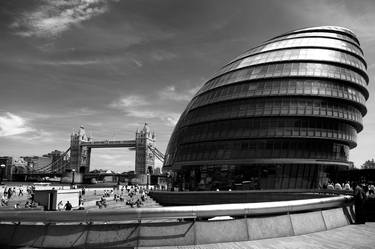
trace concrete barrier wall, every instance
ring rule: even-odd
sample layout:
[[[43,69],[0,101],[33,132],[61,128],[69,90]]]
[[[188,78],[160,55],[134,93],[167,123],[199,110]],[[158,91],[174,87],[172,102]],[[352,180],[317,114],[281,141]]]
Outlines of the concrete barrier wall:
[[[94,248],[113,247],[161,246],[193,245],[234,241],[241,241],[290,236],[303,234],[327,230],[347,225],[352,222],[352,207],[347,207],[326,210],[293,214],[286,214],[263,217],[251,217],[231,220],[213,221],[155,222],[150,223],[104,224],[55,225],[57,224],[41,225],[11,224],[0,224],[0,246],[24,247],[53,248]]]
[[[279,216],[265,217],[247,219],[248,227],[249,240],[254,240],[271,238],[282,237],[292,236],[294,235],[292,223],[289,215],[277,215]]]

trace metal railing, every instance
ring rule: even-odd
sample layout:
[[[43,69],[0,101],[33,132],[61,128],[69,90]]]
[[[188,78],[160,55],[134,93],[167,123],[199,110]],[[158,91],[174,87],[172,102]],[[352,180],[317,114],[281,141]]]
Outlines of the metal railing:
[[[81,223],[104,222],[120,223],[126,221],[137,221],[157,219],[186,218],[204,218],[220,216],[244,216],[269,215],[281,213],[291,213],[296,212],[318,210],[346,206],[352,203],[352,196],[344,195],[324,198],[287,201],[252,203],[230,204],[202,205],[198,206],[185,206],[169,207],[147,208],[107,210],[49,211],[12,211],[0,212],[0,222],[27,222],[48,224],[49,223]]]

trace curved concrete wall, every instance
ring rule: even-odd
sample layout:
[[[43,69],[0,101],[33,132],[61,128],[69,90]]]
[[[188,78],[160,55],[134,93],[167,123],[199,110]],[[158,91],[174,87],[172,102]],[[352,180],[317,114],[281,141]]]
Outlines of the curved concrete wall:
[[[184,192],[160,191],[152,191],[148,194],[157,202],[163,206],[199,205],[221,204],[236,203],[248,203],[267,202],[278,201],[299,200],[306,199],[330,197],[334,194],[352,194],[352,191],[330,192],[323,190],[302,190],[259,190],[237,191],[188,191]]]
[[[0,246],[20,247],[24,246],[44,248],[86,248],[123,247],[162,246],[191,245],[225,242],[253,240],[297,235],[326,230],[347,225],[353,222],[352,213],[352,205],[338,208],[301,213],[285,214],[263,217],[249,217],[240,219],[215,221],[194,221],[172,222],[135,223],[123,224],[92,224],[60,225],[55,224],[41,225],[11,224],[0,224]]]

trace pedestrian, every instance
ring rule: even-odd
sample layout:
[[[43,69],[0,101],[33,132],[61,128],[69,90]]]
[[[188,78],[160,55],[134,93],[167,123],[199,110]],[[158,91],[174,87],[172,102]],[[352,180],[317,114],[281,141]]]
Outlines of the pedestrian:
[[[2,195],[1,198],[1,204],[0,205],[3,206],[8,206],[8,198],[7,200],[6,195]]]
[[[365,192],[361,186],[357,183],[355,183],[354,186],[354,201],[356,217],[356,224],[363,224],[365,223],[364,206],[366,198],[366,196]]]
[[[64,204],[62,203],[64,202],[60,201],[57,206],[58,211],[62,211],[63,209]]]
[[[351,188],[349,182],[347,182],[344,187],[344,190],[349,190],[347,191],[351,190]]]
[[[8,200],[11,199],[13,193],[11,188],[8,188],[8,192],[7,190],[8,194],[7,192]]]
[[[19,188],[19,192],[18,196],[23,196],[23,191],[22,187]]]
[[[334,187],[332,183],[328,183],[327,188],[329,190],[334,190]]]
[[[338,183],[336,183],[334,187],[336,191],[337,190],[342,190],[342,188],[340,184]]]
[[[84,205],[82,201],[79,205],[78,211],[79,210],[84,210]]]
[[[30,208],[31,206],[30,202],[28,201],[26,201],[25,206],[25,208]]]
[[[68,200],[67,203],[65,205],[65,209],[66,211],[70,211],[72,208],[72,206],[70,202]]]
[[[370,186],[369,184],[369,195],[373,196],[375,193],[375,187],[372,183]]]

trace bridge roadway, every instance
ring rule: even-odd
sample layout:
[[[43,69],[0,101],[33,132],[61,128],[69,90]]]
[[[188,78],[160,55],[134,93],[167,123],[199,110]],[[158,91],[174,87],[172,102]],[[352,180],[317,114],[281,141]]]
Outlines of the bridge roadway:
[[[86,146],[90,148],[109,148],[128,147],[135,147],[136,145],[136,141],[134,140],[126,140],[112,141],[107,140],[103,141],[97,141],[81,142],[81,146]]]
[[[248,241],[233,242],[197,245],[185,246],[149,247],[138,247],[143,249],[150,248],[154,248],[165,249],[169,248],[190,249],[270,249],[302,249],[306,248],[313,249],[360,249],[375,249],[375,222],[367,222],[369,223],[358,225],[350,225],[325,231],[296,236]]]

